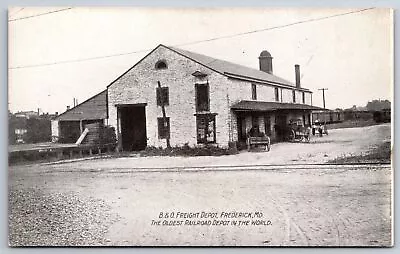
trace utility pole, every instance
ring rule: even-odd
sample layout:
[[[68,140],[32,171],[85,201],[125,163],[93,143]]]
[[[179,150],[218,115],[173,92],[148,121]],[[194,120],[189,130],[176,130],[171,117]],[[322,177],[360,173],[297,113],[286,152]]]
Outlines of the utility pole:
[[[156,81],[158,82],[158,87],[160,92],[161,102],[162,111],[163,119],[163,127],[165,128],[167,123],[167,119],[165,110],[165,106],[164,103],[165,103],[164,99],[161,94],[161,85],[160,81]],[[167,148],[171,148],[170,144],[170,140],[169,133],[168,134],[166,137],[166,142]]]
[[[322,90],[323,98],[323,108],[325,109],[326,108],[325,105],[325,90],[328,90],[328,88],[321,88],[317,90]]]

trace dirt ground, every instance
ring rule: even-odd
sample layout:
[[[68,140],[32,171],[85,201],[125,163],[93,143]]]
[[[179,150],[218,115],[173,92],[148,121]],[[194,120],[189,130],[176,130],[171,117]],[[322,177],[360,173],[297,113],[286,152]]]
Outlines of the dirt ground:
[[[391,246],[391,202],[392,170],[390,165],[353,167],[329,165],[325,166],[315,165],[346,154],[364,153],[390,138],[390,125],[379,125],[370,127],[332,130],[328,136],[314,138],[310,144],[296,143],[273,144],[271,152],[244,152],[237,155],[214,157],[178,158],[160,157],[104,159],[60,164],[13,166],[9,168],[10,224],[9,243],[14,246],[29,245],[53,245],[57,246],[94,245],[162,246],[166,245],[249,246]],[[178,167],[204,167],[204,170],[182,170]],[[262,166],[272,164],[292,164],[292,166]],[[165,167],[175,167],[174,171],[164,171]],[[293,166],[297,163],[311,164],[307,166]],[[244,166],[240,167],[218,167],[222,165]],[[143,168],[160,168],[154,172]],[[260,165],[256,170],[250,165]]]
[[[310,143],[305,143],[301,142],[297,143],[277,143],[272,145],[270,152],[260,151],[251,152],[243,151],[236,155],[216,156],[180,157],[168,157],[164,156],[144,157],[128,157],[112,159],[98,160],[94,163],[91,161],[85,161],[74,163],[78,168],[88,170],[114,168],[112,169],[151,168],[180,167],[197,167],[241,165],[265,165],[298,164],[308,164],[325,163],[333,159],[343,156],[358,155],[367,153],[381,144],[391,140],[391,131],[390,124],[382,124],[378,125],[360,128],[335,129],[329,131],[329,135],[321,137],[316,136],[312,136]],[[56,168],[59,166],[55,165],[52,167]]]

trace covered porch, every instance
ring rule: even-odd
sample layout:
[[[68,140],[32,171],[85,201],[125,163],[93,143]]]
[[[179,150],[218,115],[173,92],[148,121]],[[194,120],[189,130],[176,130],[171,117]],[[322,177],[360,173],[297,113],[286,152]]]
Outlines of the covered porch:
[[[234,132],[233,139],[240,144],[246,141],[247,135],[252,128],[258,128],[258,131],[264,133],[270,137],[273,142],[285,141],[285,131],[291,123],[296,122],[306,127],[311,126],[312,122],[311,115],[313,110],[321,110],[321,108],[305,104],[304,104],[269,102],[247,101],[241,101],[231,106],[233,118],[236,123],[236,129]]]

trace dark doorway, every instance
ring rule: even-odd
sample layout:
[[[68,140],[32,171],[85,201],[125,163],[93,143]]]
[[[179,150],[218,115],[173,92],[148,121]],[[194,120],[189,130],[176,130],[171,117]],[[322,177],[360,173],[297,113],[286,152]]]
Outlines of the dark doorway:
[[[265,131],[264,131],[267,136],[271,136],[271,118],[268,114],[268,116],[264,116],[264,121]]]
[[[133,151],[144,150],[147,146],[146,123],[145,105],[134,105],[133,106],[119,107],[119,115],[120,117],[121,129],[122,149],[125,151]]]
[[[240,115],[237,118],[237,125],[238,137],[238,141],[246,141],[246,126],[245,117]]]
[[[283,141],[285,136],[285,132],[287,125],[287,115],[285,114],[277,114],[276,117],[276,123],[275,128],[277,141]]]
[[[78,121],[60,121],[59,124],[60,131],[59,140],[60,143],[74,143],[77,141],[81,134],[80,127],[80,122]]]

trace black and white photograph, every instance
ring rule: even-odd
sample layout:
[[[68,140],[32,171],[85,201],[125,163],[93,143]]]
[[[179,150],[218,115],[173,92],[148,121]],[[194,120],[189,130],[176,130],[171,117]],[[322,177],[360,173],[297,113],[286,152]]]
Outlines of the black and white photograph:
[[[376,7],[351,8],[243,7],[195,7],[9,6],[8,11],[8,246],[13,247],[157,247],[197,246],[226,247],[390,247],[394,246],[393,173],[394,32],[393,9]]]

